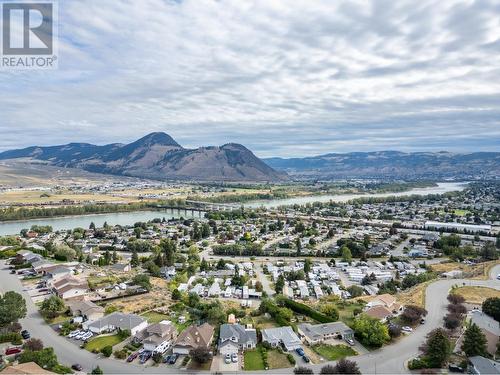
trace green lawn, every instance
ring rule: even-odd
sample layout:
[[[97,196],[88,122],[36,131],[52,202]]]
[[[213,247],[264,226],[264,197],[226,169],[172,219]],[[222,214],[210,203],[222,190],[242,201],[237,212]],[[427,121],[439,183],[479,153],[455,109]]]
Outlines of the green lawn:
[[[245,351],[244,356],[244,370],[247,371],[253,371],[264,370],[264,365],[260,351],[257,349],[253,349],[255,350],[249,350]]]
[[[289,361],[286,354],[282,353],[281,353],[277,350],[268,350],[268,360],[269,368],[272,369],[288,368],[292,366]]]
[[[142,316],[148,320],[148,322],[152,324],[157,323],[164,320],[171,320],[169,316],[168,315],[153,311],[149,311],[140,315]]]
[[[103,348],[107,346],[112,346],[116,345],[122,341],[122,339],[116,334],[114,335],[104,336],[98,337],[90,341],[85,345],[85,349],[92,352],[95,351],[99,351]]]
[[[345,345],[338,345],[332,346],[334,345],[319,344],[321,345],[315,345],[311,348],[318,354],[327,360],[332,361],[340,359],[349,356],[357,355],[357,352],[350,347]]]
[[[348,325],[352,323],[354,319],[354,317],[353,313],[355,309],[362,309],[364,305],[359,303],[350,303],[352,304],[338,305],[337,306],[339,313],[339,320],[343,322]]]

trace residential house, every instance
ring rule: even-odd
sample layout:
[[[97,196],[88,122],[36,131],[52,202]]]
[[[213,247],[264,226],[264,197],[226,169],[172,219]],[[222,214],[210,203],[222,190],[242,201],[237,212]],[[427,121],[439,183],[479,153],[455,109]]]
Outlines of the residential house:
[[[302,338],[310,345],[318,344],[331,339],[352,339],[354,335],[354,331],[342,322],[334,322],[330,323],[318,324],[313,325],[309,323],[304,323],[297,325],[298,336]]]
[[[480,375],[489,375],[500,374],[500,362],[494,361],[481,356],[475,356],[469,358],[469,365],[467,369],[467,373],[471,374]]]
[[[239,324],[223,324],[220,326],[219,341],[218,346],[220,354],[224,355],[238,353],[240,350],[251,349],[255,348],[257,343],[256,329],[247,329],[243,326]]]
[[[201,347],[205,348],[209,348],[214,335],[214,327],[207,323],[205,323],[199,326],[193,325],[188,327],[182,332],[179,335],[175,341],[173,348],[173,353],[176,354],[187,355],[191,350],[196,349]]]
[[[29,375],[46,375],[57,374],[42,368],[37,363],[33,362],[25,362],[27,363],[22,363],[15,365],[5,367],[0,373],[3,374],[8,374]]]
[[[72,298],[79,297],[86,295],[89,290],[88,286],[87,281],[71,276],[67,275],[60,278],[51,280],[47,284],[51,287],[54,294],[63,299],[68,299]]]
[[[301,347],[301,341],[290,326],[284,326],[286,327],[281,327],[265,329],[262,330],[262,341],[269,343],[272,347],[276,347],[280,345],[287,351],[291,351]]]
[[[376,305],[363,312],[368,316],[374,318],[382,322],[386,322],[388,318],[392,317],[393,315],[392,311],[390,310],[386,307],[382,305]]]
[[[396,302],[396,298],[393,296],[389,294],[382,294],[380,295],[375,296],[366,304],[365,309],[368,310],[375,306],[383,306],[387,308],[389,310],[394,313],[398,313],[402,310],[402,306]]]
[[[92,302],[87,300],[74,300],[76,301],[71,301],[67,303],[68,306],[71,312],[74,317],[78,317],[79,316],[83,318],[83,321],[94,321],[99,319],[103,317],[105,312],[103,307],[99,306]]]
[[[164,353],[171,345],[177,334],[175,326],[169,321],[165,320],[158,323],[149,325],[144,329],[136,334],[133,339],[135,342],[142,343],[145,350],[158,353]]]
[[[83,322],[83,328],[94,333],[100,334],[104,332],[111,332],[117,330],[129,330],[132,336],[134,336],[140,331],[146,328],[148,324],[147,320],[135,314],[127,314],[120,312],[114,312],[93,322]]]

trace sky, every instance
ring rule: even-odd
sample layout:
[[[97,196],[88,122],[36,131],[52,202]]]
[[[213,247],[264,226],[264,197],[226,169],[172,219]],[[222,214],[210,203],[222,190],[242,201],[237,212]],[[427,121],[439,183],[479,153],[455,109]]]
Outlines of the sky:
[[[58,68],[50,71],[0,71],[0,150],[30,146],[83,142],[99,144],[133,141],[150,132],[165,131],[186,148],[240,142],[262,157],[296,157],[338,152],[389,150],[470,152],[479,151],[500,151],[500,1],[384,0],[377,1],[255,0],[194,0],[178,1],[156,0],[63,0],[58,4]]]

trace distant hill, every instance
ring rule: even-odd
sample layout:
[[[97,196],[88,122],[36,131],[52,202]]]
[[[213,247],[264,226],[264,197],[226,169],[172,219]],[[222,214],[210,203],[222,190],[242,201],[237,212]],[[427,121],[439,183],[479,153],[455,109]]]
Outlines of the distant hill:
[[[93,172],[157,179],[170,179],[216,181],[278,181],[287,179],[286,173],[276,171],[264,163],[245,147],[239,144],[231,143],[218,147],[213,146],[194,149],[185,149],[166,133],[159,132],[148,135],[130,144],[111,144],[100,146],[84,143],[72,143],[64,145],[44,147],[34,146],[22,149],[7,151],[0,153],[0,159],[7,159],[28,158],[45,161],[52,165],[63,167],[77,168]]]
[[[342,154],[334,153],[311,157],[299,158],[274,158],[262,159],[272,168],[286,172],[292,177],[314,178],[453,178],[477,178],[481,177],[492,178],[500,178],[500,153],[492,152],[480,152],[465,154],[461,154],[445,152],[422,152],[408,153],[393,151],[383,151],[379,152],[357,152]]]

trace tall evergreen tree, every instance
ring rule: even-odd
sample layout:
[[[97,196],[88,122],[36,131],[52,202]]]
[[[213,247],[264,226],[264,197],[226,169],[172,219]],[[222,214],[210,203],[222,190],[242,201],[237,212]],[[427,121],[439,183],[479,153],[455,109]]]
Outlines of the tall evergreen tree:
[[[461,348],[464,353],[469,357],[478,356],[487,356],[488,352],[486,347],[487,341],[485,335],[477,325],[473,323],[465,330],[463,342]]]

